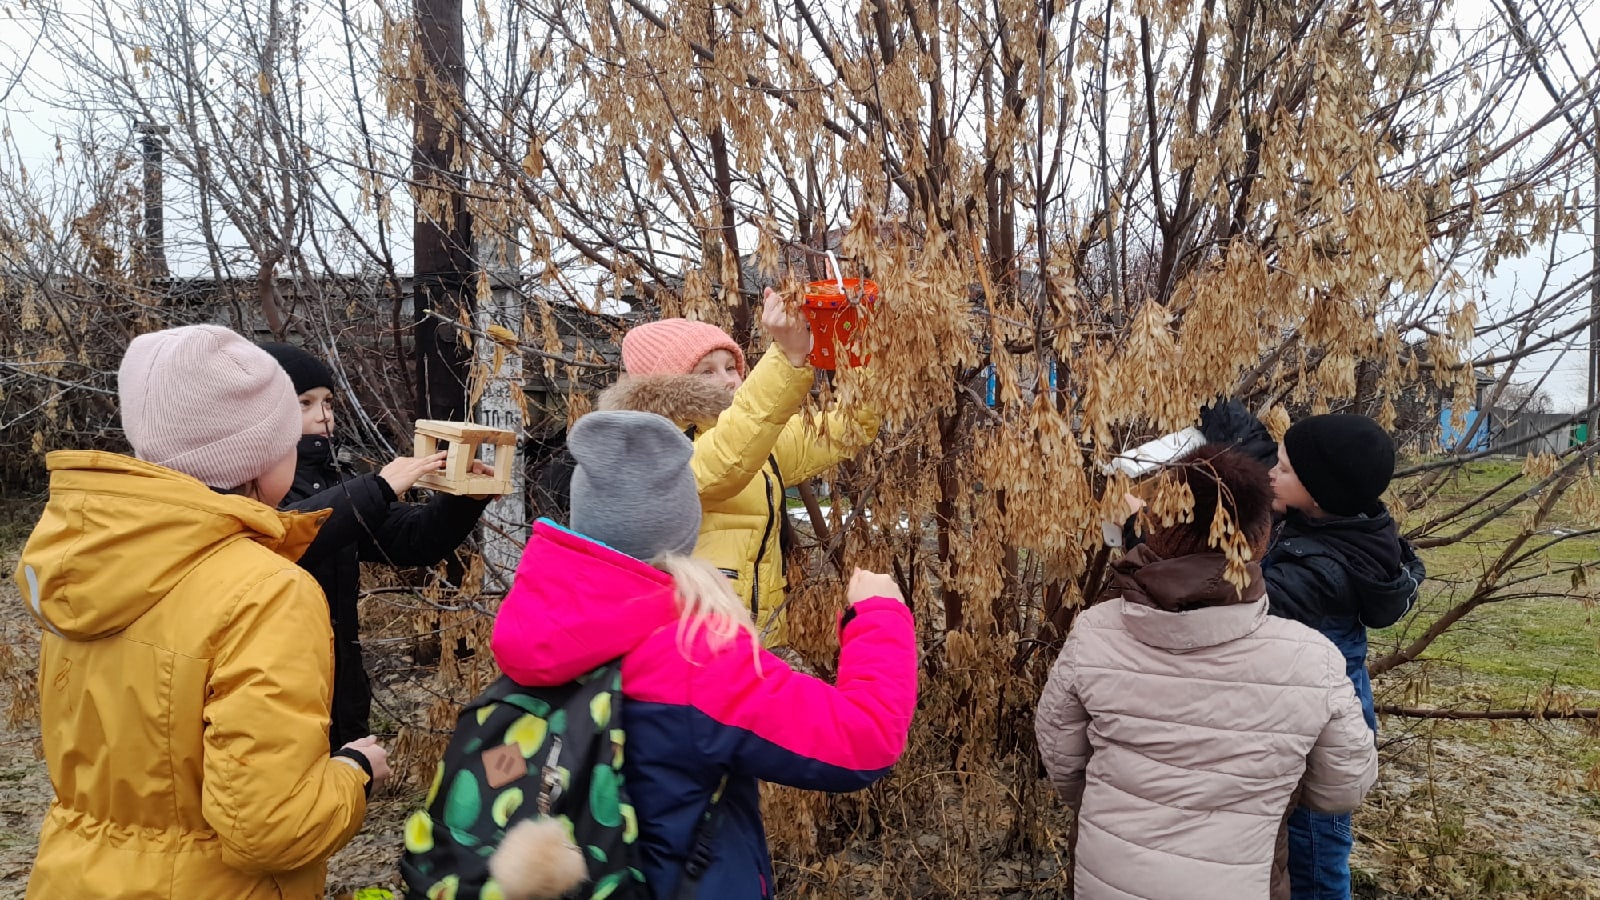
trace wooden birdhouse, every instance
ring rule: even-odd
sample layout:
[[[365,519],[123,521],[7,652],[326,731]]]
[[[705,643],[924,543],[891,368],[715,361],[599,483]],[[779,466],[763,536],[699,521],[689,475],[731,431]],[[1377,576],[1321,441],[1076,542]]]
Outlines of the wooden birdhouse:
[[[448,444],[445,468],[441,471],[427,473],[417,480],[415,485],[455,495],[503,495],[511,492],[512,472],[515,461],[516,433],[509,430],[474,424],[436,420],[418,420],[415,425],[415,455],[421,457],[439,452],[441,442]],[[493,445],[493,476],[472,474],[472,465],[484,443]]]

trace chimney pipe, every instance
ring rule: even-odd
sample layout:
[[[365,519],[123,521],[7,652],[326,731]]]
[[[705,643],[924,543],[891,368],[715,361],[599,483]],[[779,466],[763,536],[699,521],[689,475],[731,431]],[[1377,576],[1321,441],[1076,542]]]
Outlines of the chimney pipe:
[[[170,133],[170,127],[147,123],[137,123],[133,129],[142,136],[139,140],[143,162],[143,236],[136,263],[142,275],[150,280],[162,280],[170,278],[164,247],[164,208],[162,162],[163,152],[162,136]]]

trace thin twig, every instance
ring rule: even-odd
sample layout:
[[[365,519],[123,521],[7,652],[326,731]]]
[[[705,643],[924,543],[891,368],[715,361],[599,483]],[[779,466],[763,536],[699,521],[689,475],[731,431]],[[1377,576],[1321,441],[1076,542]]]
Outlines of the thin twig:
[[[1583,708],[1567,710],[1510,709],[1492,710],[1441,709],[1381,704],[1374,707],[1379,714],[1413,718],[1463,720],[1521,720],[1600,719],[1600,708]]]

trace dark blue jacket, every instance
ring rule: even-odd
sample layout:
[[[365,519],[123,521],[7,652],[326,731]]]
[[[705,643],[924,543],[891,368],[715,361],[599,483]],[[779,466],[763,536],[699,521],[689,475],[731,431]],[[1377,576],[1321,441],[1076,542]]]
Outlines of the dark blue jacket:
[[[759,781],[837,792],[860,790],[885,775],[904,749],[917,697],[917,647],[910,610],[896,599],[870,598],[855,604],[841,620],[837,676],[834,685],[794,671],[741,630],[724,643],[713,642],[704,629],[683,632],[673,579],[665,573],[547,521],[536,523],[509,593],[499,608],[491,646],[498,664],[518,684],[560,685],[610,659],[621,657],[626,786],[638,816],[640,867],[656,900],[673,897],[713,793],[727,779],[713,819],[709,864],[696,893],[707,900],[766,900],[776,893],[760,808]]]
[[[1370,516],[1311,518],[1291,510],[1279,527],[1263,564],[1271,613],[1301,622],[1326,635],[1345,656],[1347,673],[1359,694],[1367,723],[1376,730],[1373,694],[1366,667],[1368,645],[1367,628],[1385,628],[1397,622],[1414,605],[1426,569],[1407,541],[1401,538],[1390,514],[1381,507]]]

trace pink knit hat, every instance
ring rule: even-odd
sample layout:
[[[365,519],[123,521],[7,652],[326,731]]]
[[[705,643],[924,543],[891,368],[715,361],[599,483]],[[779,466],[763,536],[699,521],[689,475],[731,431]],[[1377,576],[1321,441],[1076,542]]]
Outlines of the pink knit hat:
[[[261,476],[298,446],[301,428],[298,400],[288,375],[273,357],[226,327],[194,325],[139,335],[129,345],[117,374],[123,429],[138,458],[190,475],[215,488],[236,488]]]
[[[709,323],[679,318],[672,318],[640,325],[627,332],[622,343],[622,359],[626,371],[633,375],[689,374],[703,357],[715,350],[728,350],[734,357],[736,367],[742,378],[746,373],[746,361],[740,348],[725,331]]]

